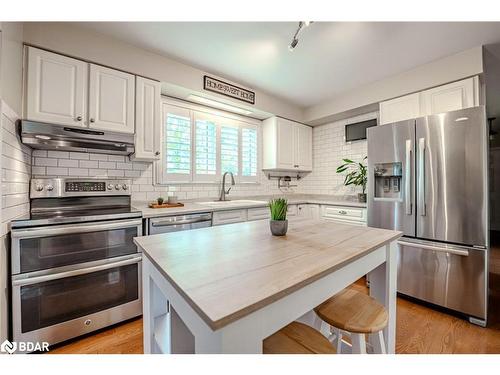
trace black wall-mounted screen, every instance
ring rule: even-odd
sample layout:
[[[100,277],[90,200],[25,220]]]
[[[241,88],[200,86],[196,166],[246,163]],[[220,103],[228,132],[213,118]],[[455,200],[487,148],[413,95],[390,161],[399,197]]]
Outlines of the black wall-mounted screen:
[[[373,119],[369,120],[356,123],[350,124],[345,125],[345,140],[346,142],[365,139],[367,138],[366,133],[366,129],[373,126],[377,126],[377,119]]]

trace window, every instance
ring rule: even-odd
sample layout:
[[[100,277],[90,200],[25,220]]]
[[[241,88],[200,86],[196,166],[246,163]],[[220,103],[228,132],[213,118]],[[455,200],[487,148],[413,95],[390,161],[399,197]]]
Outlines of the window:
[[[162,132],[163,158],[155,164],[156,182],[162,184],[185,182],[198,182],[219,183],[222,174],[226,172],[232,172],[238,182],[258,182],[259,147],[259,128],[257,124],[243,121],[237,116],[231,115],[226,116],[219,111],[216,115],[208,109],[202,111],[194,110],[192,106],[181,107],[176,105],[163,104],[163,125]]]

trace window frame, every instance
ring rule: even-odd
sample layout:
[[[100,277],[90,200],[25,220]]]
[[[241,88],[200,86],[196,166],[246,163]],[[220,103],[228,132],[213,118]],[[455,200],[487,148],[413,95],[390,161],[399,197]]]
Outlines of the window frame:
[[[238,176],[234,175],[236,184],[260,184],[262,175],[261,171],[263,150],[262,149],[262,121],[211,108],[174,99],[169,98],[167,99],[163,98],[162,103],[162,120],[160,134],[162,155],[160,159],[154,162],[154,184],[160,186],[176,184],[219,184],[223,173],[221,169],[221,126],[238,127]],[[190,137],[190,174],[182,174],[166,173],[166,143],[165,124],[169,111],[174,114],[190,118],[190,124],[191,130]],[[216,174],[212,175],[196,174],[196,119],[215,122],[216,128]],[[242,176],[243,171],[242,166],[243,160],[242,149],[242,134],[244,128],[253,129],[257,130],[257,167],[256,176]]]

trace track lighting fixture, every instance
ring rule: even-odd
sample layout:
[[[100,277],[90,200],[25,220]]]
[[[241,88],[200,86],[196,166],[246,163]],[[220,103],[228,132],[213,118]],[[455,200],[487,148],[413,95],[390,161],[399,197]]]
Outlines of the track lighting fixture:
[[[302,31],[304,27],[308,27],[313,21],[300,21],[297,29],[294,35],[293,36],[292,40],[288,47],[289,51],[293,51],[297,45],[299,41],[298,37],[300,32]]]

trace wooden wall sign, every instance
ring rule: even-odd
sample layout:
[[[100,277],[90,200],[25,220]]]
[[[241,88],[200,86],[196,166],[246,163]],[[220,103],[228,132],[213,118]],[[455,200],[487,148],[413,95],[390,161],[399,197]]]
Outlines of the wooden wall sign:
[[[215,78],[204,75],[204,90],[210,91],[243,101],[251,104],[255,104],[255,93],[251,91],[245,89],[222,81]]]

